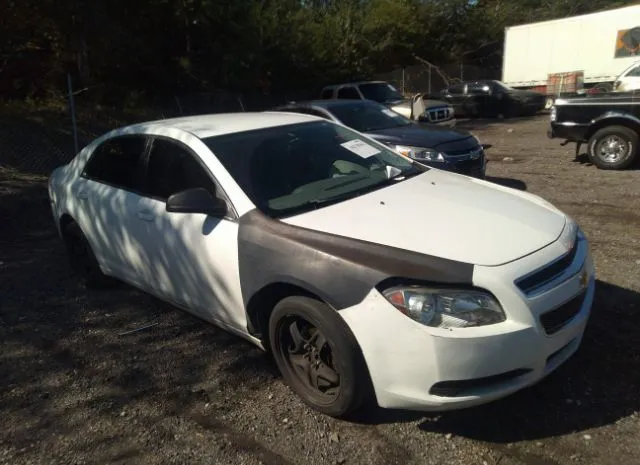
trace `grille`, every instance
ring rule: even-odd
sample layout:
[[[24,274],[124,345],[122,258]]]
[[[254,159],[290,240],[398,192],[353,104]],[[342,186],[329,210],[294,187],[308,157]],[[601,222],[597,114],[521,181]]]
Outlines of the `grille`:
[[[541,269],[527,276],[516,281],[516,286],[526,294],[530,294],[531,293],[548,283],[552,281],[564,272],[573,262],[576,255],[579,241],[576,241],[573,247],[568,253]]]
[[[452,118],[453,111],[448,107],[438,107],[436,108],[428,109],[426,113],[427,113],[428,119],[432,122],[437,122],[446,121]]]
[[[572,320],[580,311],[585,297],[585,292],[582,292],[572,299],[559,307],[555,309],[545,313],[540,316],[541,323],[546,333],[550,335],[556,333]]]
[[[465,173],[474,172],[482,168],[483,162],[482,158],[479,158],[475,160],[466,160],[455,163],[455,169],[459,172],[464,174]]]

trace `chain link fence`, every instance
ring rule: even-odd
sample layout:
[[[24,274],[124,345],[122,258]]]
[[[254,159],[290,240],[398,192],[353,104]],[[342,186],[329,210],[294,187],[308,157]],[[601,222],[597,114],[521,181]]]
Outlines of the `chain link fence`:
[[[498,68],[488,68],[471,65],[466,65],[463,63],[454,63],[441,66],[431,65],[425,63],[395,70],[391,72],[376,75],[374,79],[390,82],[404,94],[408,95],[420,92],[424,92],[431,95],[436,94],[441,90],[462,81],[485,79],[501,79],[501,70]]]

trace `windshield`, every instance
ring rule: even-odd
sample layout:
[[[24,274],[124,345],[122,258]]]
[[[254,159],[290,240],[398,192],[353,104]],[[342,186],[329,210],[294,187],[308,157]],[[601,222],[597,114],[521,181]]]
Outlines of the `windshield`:
[[[428,169],[407,159],[376,142],[365,140],[356,132],[328,121],[315,121],[307,123],[275,127],[207,138],[202,140],[212,151],[258,209],[269,216],[277,218],[314,209],[384,187],[423,172]]]
[[[410,125],[412,121],[382,105],[372,102],[361,101],[352,103],[333,105],[327,109],[340,121],[345,125],[360,132],[368,132]]]
[[[375,101],[381,103],[386,103],[404,99],[403,96],[399,93],[397,89],[390,84],[384,83],[365,83],[358,86],[362,94],[366,99]]]
[[[513,89],[502,82],[500,81],[491,81],[498,89],[507,90],[513,90]]]

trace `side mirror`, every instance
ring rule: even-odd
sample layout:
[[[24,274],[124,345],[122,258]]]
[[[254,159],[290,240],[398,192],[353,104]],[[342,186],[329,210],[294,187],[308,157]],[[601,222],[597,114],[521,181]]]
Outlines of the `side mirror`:
[[[222,200],[213,196],[210,192],[203,188],[192,188],[174,194],[169,197],[166,203],[166,211],[177,213],[197,213],[206,214],[215,217],[224,217],[227,213],[227,204]]]

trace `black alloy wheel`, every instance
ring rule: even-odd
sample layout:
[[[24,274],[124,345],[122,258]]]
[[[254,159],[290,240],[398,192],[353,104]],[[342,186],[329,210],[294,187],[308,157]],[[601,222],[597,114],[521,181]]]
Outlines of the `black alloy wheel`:
[[[277,304],[270,317],[269,326],[270,345],[274,358],[283,377],[292,390],[308,405],[321,412],[334,417],[343,417],[355,411],[369,399],[371,390],[368,372],[358,344],[346,324],[334,309],[320,301],[309,297],[293,296],[284,299]]]

